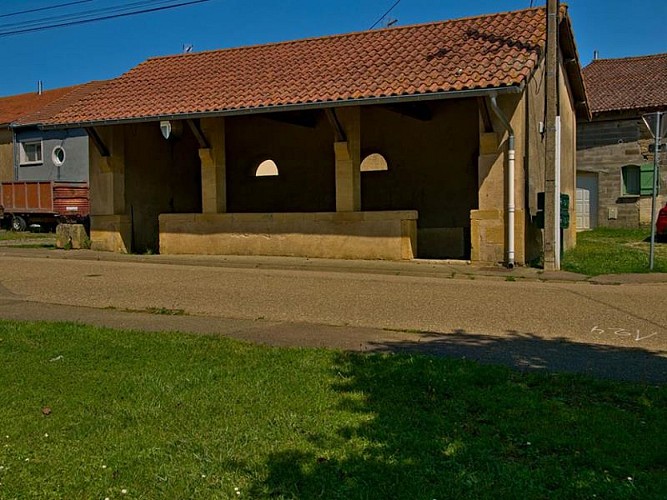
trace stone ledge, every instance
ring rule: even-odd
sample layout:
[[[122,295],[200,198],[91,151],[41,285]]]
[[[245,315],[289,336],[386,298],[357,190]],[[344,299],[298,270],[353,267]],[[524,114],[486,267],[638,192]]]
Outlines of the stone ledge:
[[[238,213],[206,214],[163,214],[159,215],[160,235],[160,252],[164,254],[275,255],[332,258],[401,260],[414,258],[416,254],[416,222],[418,215],[416,211],[388,211],[380,212],[265,213],[254,214]]]

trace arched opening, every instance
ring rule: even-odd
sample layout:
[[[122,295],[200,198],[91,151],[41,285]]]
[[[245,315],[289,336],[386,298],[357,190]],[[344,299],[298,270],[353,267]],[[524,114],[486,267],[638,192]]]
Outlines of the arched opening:
[[[361,163],[360,168],[361,172],[378,171],[388,171],[388,165],[386,160],[381,154],[377,153],[373,153],[365,157]]]
[[[261,177],[278,176],[279,174],[278,168],[275,162],[269,159],[264,161],[259,164],[255,172],[255,177]]]

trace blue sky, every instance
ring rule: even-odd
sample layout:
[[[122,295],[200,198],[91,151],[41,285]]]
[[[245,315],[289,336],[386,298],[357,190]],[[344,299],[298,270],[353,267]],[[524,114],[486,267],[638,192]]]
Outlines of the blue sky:
[[[396,0],[286,0],[280,1],[258,0],[212,0],[201,4],[173,10],[7,37],[0,37],[3,56],[0,83],[0,96],[34,91],[38,80],[43,80],[45,89],[116,77],[150,56],[180,53],[184,43],[193,44],[196,51],[263,43],[368,29]],[[664,26],[667,15],[667,0],[570,0],[569,4],[580,56],[584,65],[590,62],[595,48],[603,58],[620,57],[667,52],[667,33]],[[389,16],[402,25],[526,8],[531,0],[402,0]],[[1,0],[0,4],[0,32],[5,24],[26,18],[1,16],[15,11],[64,4],[67,0]],[[128,3],[133,0],[93,0],[85,4],[40,13],[40,17]],[[543,5],[546,0],[534,0],[536,5]]]

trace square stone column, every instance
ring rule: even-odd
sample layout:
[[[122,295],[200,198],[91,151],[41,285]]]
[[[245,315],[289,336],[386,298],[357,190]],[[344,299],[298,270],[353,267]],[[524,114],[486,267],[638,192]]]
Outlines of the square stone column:
[[[336,116],[346,136],[347,141],[334,142],[336,190],[336,211],[361,211],[360,172],[360,107],[336,108]]]
[[[201,168],[202,213],[223,213],[227,211],[226,194],[226,163],[225,140],[225,125],[224,118],[201,119],[201,129],[209,144],[209,148],[200,148],[199,153]]]
[[[478,263],[499,263],[507,261],[509,234],[507,202],[509,189],[508,180],[508,132],[495,115],[489,113],[493,131],[488,131],[481,113],[479,119],[478,194],[478,209],[471,211],[471,261]],[[514,227],[514,261],[518,266],[525,263],[525,242],[526,222],[524,181],[525,129],[524,96],[504,96],[499,101],[499,105],[505,115],[510,121],[515,132]]]
[[[89,147],[90,173],[89,178],[91,210],[90,214],[91,224],[91,248],[98,250],[114,251],[124,253],[130,252],[132,248],[132,223],[126,212],[125,187],[125,126],[98,127],[97,132],[109,151],[109,156],[102,156],[91,139]]]

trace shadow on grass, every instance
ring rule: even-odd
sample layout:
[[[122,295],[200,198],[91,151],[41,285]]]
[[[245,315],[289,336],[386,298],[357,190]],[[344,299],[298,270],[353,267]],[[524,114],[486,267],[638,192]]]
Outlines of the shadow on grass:
[[[267,464],[267,478],[251,487],[251,496],[261,498],[380,498],[385,499],[488,498],[659,498],[667,489],[665,448],[667,397],[664,387],[533,371],[582,371],[610,377],[654,381],[666,381],[667,360],[648,351],[543,339],[531,334],[510,333],[505,339],[459,332],[428,335],[424,342],[395,342],[373,346],[380,354],[339,353],[330,390],[340,393],[344,401],[335,411],[354,414],[358,423],[337,429],[336,436],[310,435],[311,450],[302,447],[270,454]],[[452,357],[506,364],[521,370],[485,365]]]

